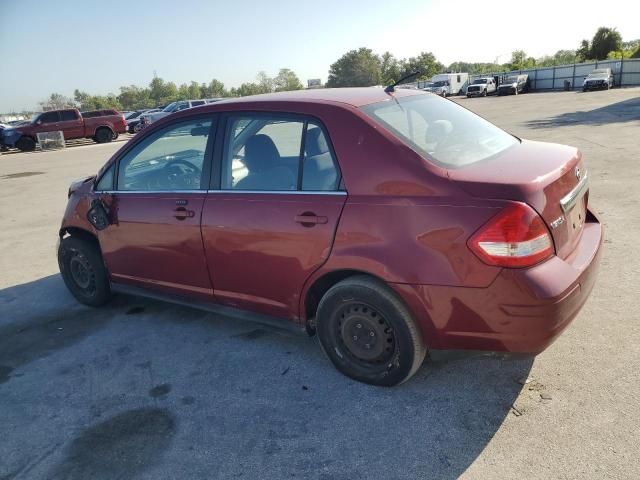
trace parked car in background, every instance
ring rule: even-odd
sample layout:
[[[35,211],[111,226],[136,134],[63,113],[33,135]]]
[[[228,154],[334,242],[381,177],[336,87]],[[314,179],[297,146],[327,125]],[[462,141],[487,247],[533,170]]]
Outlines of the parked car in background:
[[[215,102],[221,100],[221,98],[216,98],[212,99],[186,100],[173,102],[160,111],[149,113],[145,113],[140,116],[140,122],[141,128],[145,128],[156,121],[173,113],[183,110]]]
[[[497,92],[496,80],[492,77],[481,77],[473,80],[471,84],[467,88],[466,93],[467,97],[478,96],[486,96]]]
[[[433,85],[427,90],[438,95],[445,97],[452,95],[464,95],[468,83],[469,77],[468,73],[447,73],[445,74],[441,74],[435,75],[432,79]]]
[[[153,113],[161,111],[160,109],[143,109],[145,110],[140,110],[133,112],[125,119],[127,124],[127,131],[132,134],[137,132],[142,128],[140,123],[141,119],[141,115]]]
[[[498,87],[498,95],[506,95],[524,93],[528,91],[528,74],[521,74],[519,75],[513,75],[506,78]]]
[[[610,89],[614,87],[614,78],[612,72],[610,68],[603,68],[601,69],[595,69],[587,76],[583,82],[583,92],[590,90]]]
[[[43,132],[62,131],[65,140],[80,138],[91,138],[98,143],[110,142],[117,134],[126,132],[126,124],[122,115],[118,113],[112,114],[91,116],[84,118],[77,109],[62,109],[35,114],[31,121],[17,126],[3,129],[0,143],[8,147],[14,147],[24,151],[30,151],[35,149],[37,142],[37,134]]]
[[[95,175],[72,183],[59,234],[58,262],[65,284],[78,301],[95,307],[106,303],[114,290],[187,303],[206,309],[268,322],[286,321],[317,336],[326,354],[341,372],[361,382],[393,386],[411,377],[420,366],[428,349],[465,349],[536,353],[545,349],[577,315],[595,284],[604,231],[588,202],[589,173],[577,148],[518,139],[459,105],[428,93],[407,89],[353,88],[307,90],[246,97],[178,112],[153,124],[127,143]]]

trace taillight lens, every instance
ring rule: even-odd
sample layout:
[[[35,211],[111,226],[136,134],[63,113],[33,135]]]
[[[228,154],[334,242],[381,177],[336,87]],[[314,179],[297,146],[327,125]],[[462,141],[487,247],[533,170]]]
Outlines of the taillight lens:
[[[469,239],[468,246],[482,261],[490,265],[515,268],[529,267],[542,261],[554,254],[554,247],[550,233],[541,217],[529,205],[514,202],[510,204],[492,218]]]

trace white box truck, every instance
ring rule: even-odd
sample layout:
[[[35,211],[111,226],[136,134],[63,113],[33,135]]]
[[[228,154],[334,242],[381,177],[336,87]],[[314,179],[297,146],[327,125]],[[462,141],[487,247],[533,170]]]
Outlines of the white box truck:
[[[444,97],[452,95],[464,95],[469,81],[469,77],[468,73],[446,73],[435,75],[431,80],[434,84],[427,89],[430,91]]]

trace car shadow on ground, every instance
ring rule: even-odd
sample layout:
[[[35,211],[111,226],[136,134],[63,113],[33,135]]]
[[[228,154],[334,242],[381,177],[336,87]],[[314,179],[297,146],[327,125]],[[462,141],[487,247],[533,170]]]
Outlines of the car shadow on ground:
[[[588,111],[584,111],[568,112],[552,117],[531,120],[525,123],[526,126],[533,128],[547,128],[576,125],[593,125],[597,126],[614,123],[623,123],[640,120],[640,97],[637,97],[608,105]]]
[[[120,296],[100,310],[77,305],[67,292],[58,274],[0,291],[0,418],[4,433],[0,438],[0,478],[104,479],[111,478],[276,478],[294,477],[332,479],[386,478],[457,478],[474,462],[509,414],[533,363],[533,359],[507,360],[489,356],[445,356],[426,362],[413,379],[396,388],[378,388],[354,382],[335,371],[312,338],[160,302]]]

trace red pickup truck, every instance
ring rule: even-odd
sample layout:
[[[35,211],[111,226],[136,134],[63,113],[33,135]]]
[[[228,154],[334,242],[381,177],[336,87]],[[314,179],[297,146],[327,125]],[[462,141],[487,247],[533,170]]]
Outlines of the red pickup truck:
[[[34,116],[30,122],[11,128],[5,128],[2,132],[0,139],[0,144],[9,147],[14,147],[24,151],[31,151],[35,149],[37,142],[37,133],[62,130],[65,140],[81,138],[91,138],[98,143],[110,142],[120,133],[125,133],[127,126],[123,116],[114,110],[113,114],[86,118],[76,109],[63,109],[44,112]]]

